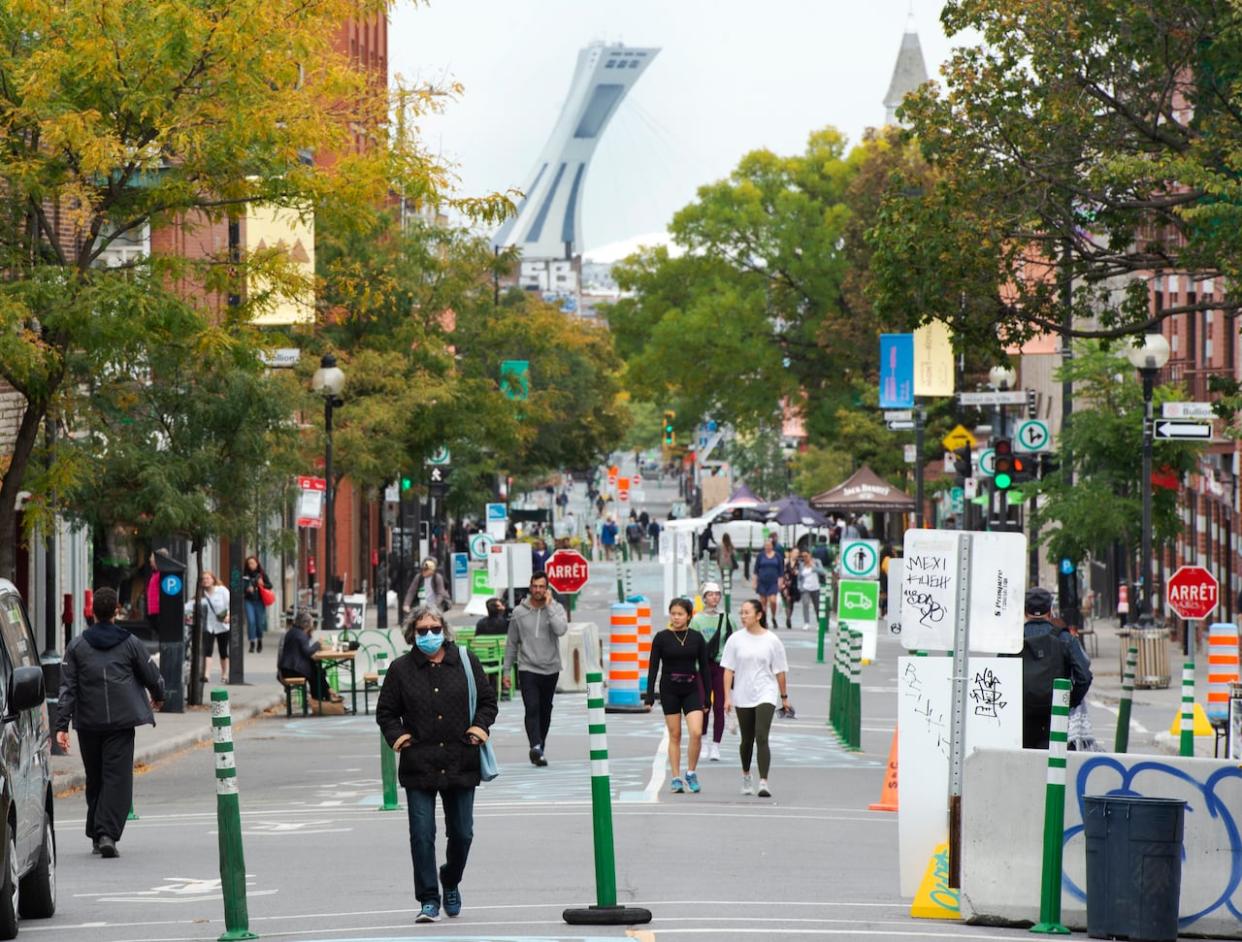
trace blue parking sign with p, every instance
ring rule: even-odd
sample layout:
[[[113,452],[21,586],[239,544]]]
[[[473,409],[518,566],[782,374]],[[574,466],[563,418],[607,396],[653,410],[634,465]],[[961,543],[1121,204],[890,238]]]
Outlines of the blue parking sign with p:
[[[181,577],[176,574],[166,574],[161,580],[161,589],[164,594],[170,596],[176,596],[180,595],[183,585]]]

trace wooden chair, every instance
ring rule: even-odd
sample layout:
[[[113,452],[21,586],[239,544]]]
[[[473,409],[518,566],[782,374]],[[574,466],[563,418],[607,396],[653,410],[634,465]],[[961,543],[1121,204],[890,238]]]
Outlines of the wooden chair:
[[[372,672],[363,673],[364,689],[364,713],[369,716],[369,696],[372,691],[378,692],[379,688],[379,677],[378,673]]]
[[[286,706],[286,718],[292,718],[293,712],[293,694],[296,689],[300,697],[302,717],[308,716],[308,696],[306,679],[302,677],[280,677],[279,679],[284,689]]]

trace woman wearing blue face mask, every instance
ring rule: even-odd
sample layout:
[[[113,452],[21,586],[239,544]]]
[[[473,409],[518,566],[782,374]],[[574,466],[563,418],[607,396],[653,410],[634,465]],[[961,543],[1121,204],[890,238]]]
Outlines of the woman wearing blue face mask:
[[[455,644],[439,609],[420,605],[405,623],[404,636],[415,648],[391,663],[376,706],[376,720],[386,741],[399,755],[398,778],[407,795],[410,839],[416,896],[422,908],[415,922],[431,922],[439,920],[442,906],[449,917],[460,915],[462,904],[460,885],[472,839],[474,790],[480,782],[480,749],[497,714],[496,695],[476,656]],[[447,838],[446,863],[437,870],[435,809],[437,793],[443,805]],[[473,673],[477,707],[470,713],[467,668]]]

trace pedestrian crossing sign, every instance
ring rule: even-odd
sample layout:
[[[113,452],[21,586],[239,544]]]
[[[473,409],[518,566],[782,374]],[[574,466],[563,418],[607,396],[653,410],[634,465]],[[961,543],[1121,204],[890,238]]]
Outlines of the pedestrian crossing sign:
[[[840,564],[843,577],[853,579],[877,579],[879,574],[879,540],[842,540],[841,549]]]

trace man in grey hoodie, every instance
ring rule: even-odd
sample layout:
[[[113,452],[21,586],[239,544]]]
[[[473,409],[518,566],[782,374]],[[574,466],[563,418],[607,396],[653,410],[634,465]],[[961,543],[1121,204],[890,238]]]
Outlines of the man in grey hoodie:
[[[62,662],[56,740],[67,755],[70,722],[76,730],[86,775],[86,834],[93,842],[93,852],[114,859],[132,800],[135,727],[146,724],[155,725],[152,709],[161,710],[164,698],[164,683],[160,672],[137,637],[113,622],[118,607],[117,592],[105,586],[94,593],[94,613],[98,621],[69,643]]]
[[[547,577],[542,570],[531,575],[528,595],[516,608],[510,617],[501,682],[506,690],[510,685],[510,672],[516,659],[520,687],[525,710],[525,725],[530,747],[529,758],[535,766],[547,766],[544,750],[549,729],[554,696],[561,666],[559,639],[568,631],[568,617],[563,606],[551,598]]]

